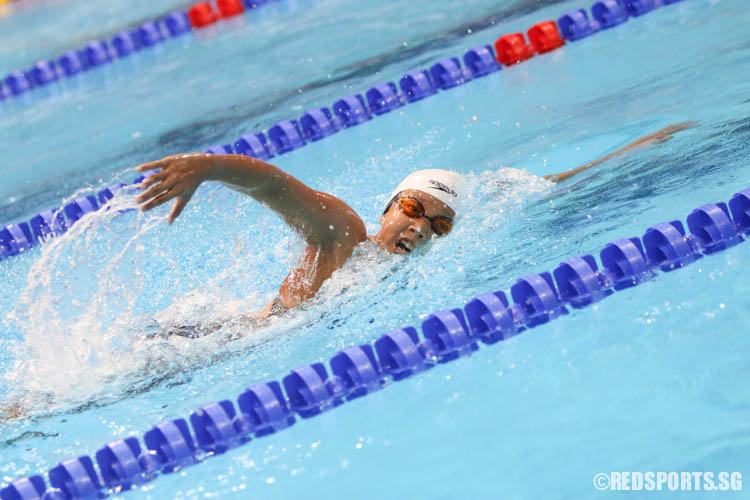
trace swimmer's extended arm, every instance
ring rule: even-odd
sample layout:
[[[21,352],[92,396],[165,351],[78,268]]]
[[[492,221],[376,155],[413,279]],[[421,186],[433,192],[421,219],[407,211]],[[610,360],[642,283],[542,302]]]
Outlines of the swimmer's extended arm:
[[[137,199],[144,212],[174,199],[176,200],[167,220],[170,224],[178,217],[200,184],[206,181],[218,181],[247,194],[275,211],[293,228],[302,234],[308,244],[322,248],[344,240],[353,245],[365,240],[366,234],[364,224],[357,214],[345,203],[332,195],[314,190],[275,166],[254,158],[242,155],[216,155],[196,153],[184,155],[175,155],[135,167],[138,172],[161,169],[161,171],[147,178],[141,186],[146,190]]]
[[[669,140],[673,138],[672,134],[691,127],[697,126],[699,122],[689,121],[670,126],[642,138],[620,149],[601,158],[586,164],[578,168],[571,170],[562,173],[544,176],[544,178],[554,182],[559,182],[590,168],[622,154],[630,150],[643,145],[660,143]]]

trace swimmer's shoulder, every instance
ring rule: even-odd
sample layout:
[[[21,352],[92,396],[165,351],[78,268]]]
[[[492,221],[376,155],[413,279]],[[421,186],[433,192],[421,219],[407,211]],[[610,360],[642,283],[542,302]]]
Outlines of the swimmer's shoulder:
[[[365,223],[362,218],[344,201],[328,193],[317,191],[318,204],[311,208],[311,218],[317,221],[312,225],[316,226],[315,237],[307,240],[308,244],[316,246],[328,254],[339,254],[343,249],[346,254],[367,238]]]

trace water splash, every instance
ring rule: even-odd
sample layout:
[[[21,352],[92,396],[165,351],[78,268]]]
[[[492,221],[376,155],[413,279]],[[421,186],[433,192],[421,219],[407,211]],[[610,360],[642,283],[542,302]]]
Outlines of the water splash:
[[[5,402],[34,413],[64,410],[87,404],[102,404],[136,393],[197,368],[242,354],[264,342],[293,333],[304,344],[304,333],[320,329],[310,327],[325,325],[331,332],[326,344],[334,350],[353,343],[351,329],[339,328],[347,324],[357,325],[362,341],[370,340],[376,327],[382,329],[392,321],[394,302],[423,309],[424,303],[460,305],[466,297],[465,283],[452,293],[438,293],[434,283],[458,283],[475,274],[476,259],[467,258],[476,252],[494,255],[488,245],[520,215],[531,194],[548,192],[550,183],[520,170],[504,168],[465,176],[467,196],[455,229],[449,237],[435,239],[426,250],[409,257],[392,256],[367,243],[356,250],[355,257],[326,282],[318,297],[282,318],[259,323],[249,313],[260,310],[277,288],[294,255],[302,248],[299,239],[279,232],[280,221],[272,215],[258,216],[250,229],[242,224],[247,215],[244,197],[237,198],[220,188],[205,190],[184,214],[183,227],[171,232],[164,223],[164,211],[139,213],[133,192],[121,192],[102,209],[85,216],[66,233],[45,245],[29,271],[27,282],[9,318],[23,334],[23,341],[13,348],[14,364],[4,377],[12,392]],[[226,223],[227,211],[234,222],[222,225],[221,233],[212,241],[209,236],[218,230],[211,216],[219,212]],[[268,272],[271,261],[283,272]]]
[[[63,235],[45,244],[29,270],[26,284],[8,318],[23,335],[23,341],[13,347],[14,364],[4,377],[12,392],[4,403],[45,412],[91,400],[114,398],[132,389],[134,381],[145,381],[160,374],[193,366],[218,349],[242,327],[245,335],[249,325],[238,320],[244,312],[259,309],[264,297],[253,291],[239,298],[221,288],[228,275],[238,272],[231,259],[224,259],[229,264],[207,278],[196,278],[201,266],[193,267],[180,261],[180,254],[172,247],[158,244],[164,237],[164,215],[138,213],[133,191],[121,193],[99,211],[85,215]],[[186,342],[184,338],[168,338],[157,333],[174,331],[181,325],[197,325],[197,330],[211,328],[216,333],[198,341]],[[197,279],[204,281],[202,286],[183,292],[185,281],[188,288]]]

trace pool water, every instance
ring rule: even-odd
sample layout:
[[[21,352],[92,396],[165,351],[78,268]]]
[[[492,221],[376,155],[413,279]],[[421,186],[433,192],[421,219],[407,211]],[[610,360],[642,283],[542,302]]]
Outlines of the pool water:
[[[309,185],[342,198],[362,216],[371,234],[391,190],[406,173],[419,168],[451,168],[465,174],[468,196],[454,231],[415,256],[390,256],[364,245],[306,306],[260,326],[246,323],[242,314],[261,309],[272,297],[303,246],[278,218],[247,198],[219,185],[203,185],[173,227],[165,224],[167,209],[137,213],[133,191],[119,193],[110,207],[85,217],[63,236],[24,255],[0,261],[0,399],[28,416],[0,424],[0,474],[6,482],[20,475],[43,474],[63,458],[93,453],[108,441],[142,433],[162,418],[184,417],[205,402],[233,398],[252,382],[281,379],[290,368],[331,358],[342,347],[370,342],[388,329],[418,324],[432,311],[463,306],[475,294],[508,289],[521,275],[551,270],[566,257],[595,253],[615,238],[639,236],[652,224],[681,218],[702,203],[723,201],[750,185],[750,79],[750,43],[743,35],[750,16],[742,0],[686,0],[531,60],[428,98],[271,161]],[[746,388],[750,367],[745,338],[750,291],[743,263],[750,255],[750,245],[741,244],[553,321],[308,420],[127,492],[131,498],[299,498],[303,496],[379,498],[586,498],[604,495],[591,485],[595,473],[617,471],[750,471],[749,398]],[[369,2],[367,10],[352,0],[285,0],[48,88],[0,103],[0,225],[28,219],[40,210],[134,176],[133,165],[177,152],[201,150],[301,114],[433,62],[586,5],[577,1]],[[118,23],[92,3],[70,1],[39,5],[0,21],[2,32],[60,37],[48,53],[28,42],[27,58],[14,49],[0,51],[0,68],[6,73],[108,31],[114,32],[181,4],[136,4]],[[580,166],[665,126],[688,120],[701,122],[670,140],[610,161],[556,186],[539,177]],[[200,339],[158,336],[161,329],[193,324],[223,326]],[[74,13],[61,17],[59,32],[44,21],[47,7]]]

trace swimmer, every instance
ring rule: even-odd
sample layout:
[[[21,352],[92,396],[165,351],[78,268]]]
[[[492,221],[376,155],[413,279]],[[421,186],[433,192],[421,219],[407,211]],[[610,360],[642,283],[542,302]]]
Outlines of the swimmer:
[[[143,181],[144,192],[137,199],[144,212],[175,199],[167,220],[170,224],[179,216],[200,184],[207,181],[218,181],[246,194],[270,208],[305,239],[306,247],[300,263],[292,269],[281,285],[277,296],[261,313],[234,318],[240,323],[255,324],[259,321],[299,305],[313,297],[335,270],[341,268],[361,243],[370,240],[389,253],[409,254],[426,244],[431,238],[444,236],[451,231],[457,212],[461,191],[461,176],[455,172],[437,169],[422,170],[409,174],[394,190],[380,217],[380,230],[374,235],[366,235],[364,222],[345,202],[329,194],[314,190],[273,165],[251,157],[239,155],[215,155],[194,153],[171,156],[135,167],[138,172],[162,169]],[[694,122],[685,122],[662,129],[608,155],[573,170],[544,177],[553,182],[559,182],[637,147],[664,142],[672,138],[672,134],[698,124]],[[205,325],[184,325],[156,331],[149,337],[167,338],[173,335],[195,338],[216,332],[222,327],[222,322]],[[18,403],[0,404],[0,422],[27,417],[27,410]]]
[[[194,153],[171,156],[135,167],[140,172],[161,169],[141,183],[144,191],[137,199],[144,212],[175,199],[168,217],[169,225],[180,215],[200,184],[207,181],[217,181],[246,194],[273,210],[294,230],[304,238],[306,245],[302,258],[283,281],[276,296],[256,318],[261,319],[280,314],[303,303],[314,296],[329,277],[346,263],[358,245],[370,239],[385,251],[396,254],[409,254],[426,244],[431,238],[444,236],[451,231],[456,218],[462,183],[460,174],[448,170],[434,169],[416,171],[405,177],[392,193],[380,218],[381,227],[376,234],[368,236],[363,221],[351,207],[333,195],[314,190],[273,165],[249,156]],[[606,156],[575,169],[544,177],[553,182],[559,182],[637,147],[667,141],[677,132],[695,126],[696,122],[684,122],[663,129],[640,139]]]

